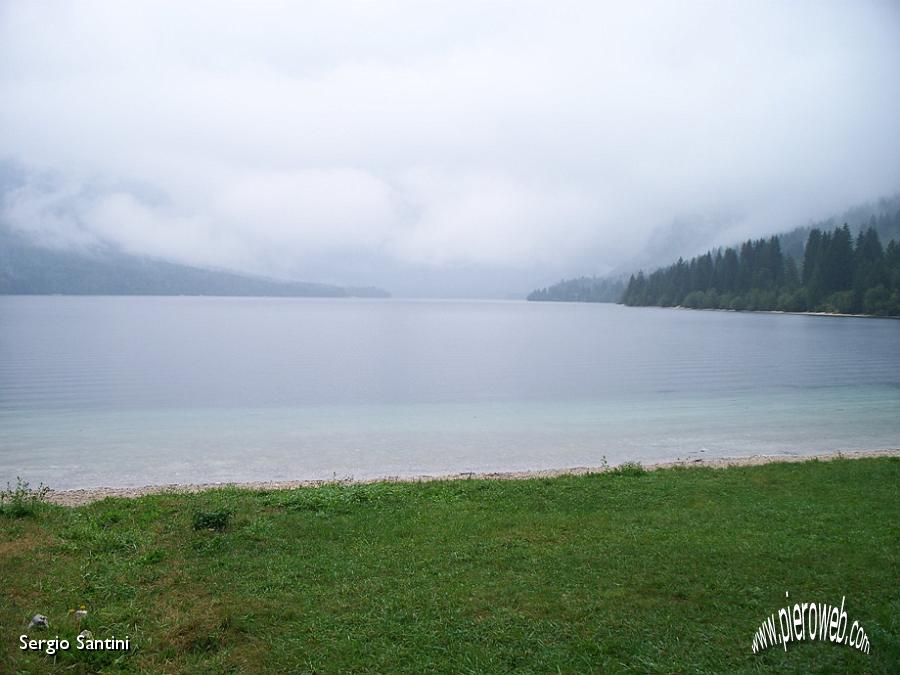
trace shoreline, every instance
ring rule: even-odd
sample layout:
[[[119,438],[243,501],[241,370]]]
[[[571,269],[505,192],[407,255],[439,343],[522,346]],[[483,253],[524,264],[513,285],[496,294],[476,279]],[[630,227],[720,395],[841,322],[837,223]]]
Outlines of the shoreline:
[[[81,506],[110,497],[132,499],[155,494],[189,494],[224,488],[235,488],[258,491],[287,490],[305,487],[319,487],[325,485],[355,485],[385,482],[396,483],[416,483],[455,480],[486,479],[495,480],[519,480],[583,475],[606,472],[615,469],[615,465],[603,466],[559,468],[498,472],[463,472],[444,474],[429,474],[413,476],[388,476],[360,479],[334,479],[279,481],[262,481],[153,485],[135,487],[104,487],[58,490],[49,490],[46,499],[49,503],[69,507]],[[755,466],[774,463],[794,463],[810,461],[830,461],[836,459],[856,459],[874,457],[900,457],[900,448],[894,449],[845,452],[839,451],[805,455],[754,455],[743,457],[683,460],[642,465],[646,470],[669,469],[679,467],[725,468],[739,466]]]
[[[741,313],[754,314],[768,314],[802,316],[849,318],[878,319],[890,319],[895,320],[900,319],[900,316],[893,315],[858,314],[817,311],[798,311],[776,310],[740,310],[721,308],[694,308],[679,305],[671,308],[675,309],[697,311],[711,311]]]
[[[793,311],[769,309],[753,310],[744,309],[740,310],[725,308],[716,308],[690,307],[679,305],[665,307],[657,305],[634,305],[636,306],[622,305],[629,307],[654,307],[664,309],[672,309],[692,311],[724,312],[748,314],[768,314],[798,316],[849,318],[878,319],[883,319],[900,320],[900,316],[894,315],[857,314],[819,311]]]
[[[668,306],[656,305],[628,305],[624,303],[615,301],[565,300],[529,300],[525,302],[540,303],[582,304],[611,304],[631,308],[648,308],[716,312],[724,312],[748,314],[769,314],[803,316],[850,318],[885,319],[900,320],[900,315],[882,315],[859,313],[860,314],[817,311],[793,311],[770,309],[751,310],[745,309],[738,310],[728,308],[712,307],[708,308],[700,307],[690,307],[682,305],[672,305]]]

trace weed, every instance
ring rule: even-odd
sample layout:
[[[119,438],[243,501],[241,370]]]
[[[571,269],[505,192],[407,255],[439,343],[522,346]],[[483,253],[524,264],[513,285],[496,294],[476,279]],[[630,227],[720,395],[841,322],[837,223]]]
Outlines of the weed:
[[[0,490],[0,513],[6,514],[16,517],[34,516],[41,504],[45,501],[50,488],[40,483],[37,489],[31,488],[29,483],[17,476],[15,489],[7,482],[6,490]]]
[[[638,462],[626,462],[610,470],[609,474],[616,476],[624,476],[637,477],[645,475],[648,471]]]
[[[207,530],[224,531],[229,525],[232,514],[231,510],[222,510],[203,511],[196,511],[193,516],[193,530]]]

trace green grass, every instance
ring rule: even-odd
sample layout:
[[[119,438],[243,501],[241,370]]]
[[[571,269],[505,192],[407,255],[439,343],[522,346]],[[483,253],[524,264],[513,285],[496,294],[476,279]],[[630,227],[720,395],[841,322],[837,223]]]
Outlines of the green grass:
[[[475,480],[314,488],[265,493],[226,489],[190,495],[156,495],[133,500],[113,499],[74,509],[43,505],[31,517],[0,516],[0,672],[449,672],[811,672],[897,672],[900,665],[900,459],[881,458],[724,469],[627,470],[597,475],[514,481]],[[838,602],[844,596],[850,621],[859,620],[872,642],[869,656],[840,645],[807,642],[751,654],[752,634],[766,617],[788,603],[796,601]],[[72,639],[85,626],[97,637],[130,635],[130,653],[59,652],[54,657],[17,649],[28,622],[34,613],[47,614],[52,626],[44,634]],[[197,514],[228,514],[200,528]],[[83,605],[90,613],[80,624],[68,611]]]

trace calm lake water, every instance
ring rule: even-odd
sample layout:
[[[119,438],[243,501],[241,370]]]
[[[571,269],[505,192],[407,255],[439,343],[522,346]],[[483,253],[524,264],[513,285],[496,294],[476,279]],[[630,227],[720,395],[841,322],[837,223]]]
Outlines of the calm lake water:
[[[385,476],[583,466],[632,460],[644,462],[756,454],[790,454],[900,447],[900,321],[620,307],[615,305],[471,301],[339,300],[264,298],[134,297],[0,297],[0,482],[21,477],[60,488],[171,483]]]

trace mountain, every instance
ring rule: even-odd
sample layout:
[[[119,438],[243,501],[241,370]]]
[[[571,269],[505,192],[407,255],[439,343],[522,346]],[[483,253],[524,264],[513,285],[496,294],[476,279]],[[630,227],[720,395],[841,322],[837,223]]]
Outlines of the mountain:
[[[841,215],[775,235],[778,240],[782,254],[787,258],[794,258],[798,267],[802,266],[805,245],[812,230],[829,231],[846,222],[853,237],[869,229],[874,230],[882,242],[900,241],[900,193],[889,198],[883,198],[873,203],[859,205],[849,209]],[[563,280],[549,287],[536,290],[528,295],[528,300],[543,301],[621,302],[629,274],[621,271],[606,277],[582,277]],[[713,255],[725,248],[711,250]],[[636,270],[642,265],[633,265],[631,269]],[[622,271],[627,265],[617,269]]]
[[[389,297],[388,292],[375,288],[347,288],[324,284],[278,280],[241,274],[228,271],[200,268],[127,254],[110,247],[90,249],[56,248],[41,246],[24,234],[0,226],[0,294],[137,295],[279,296],[284,297]]]
[[[900,241],[900,193],[892,197],[879,199],[877,202],[853,207],[842,214],[810,225],[796,228],[788,232],[778,235],[783,253],[798,260],[802,259],[806,242],[812,229],[828,231],[846,223],[849,227],[852,235],[856,236],[861,232],[870,228],[874,229],[882,242],[886,243],[892,240]]]

